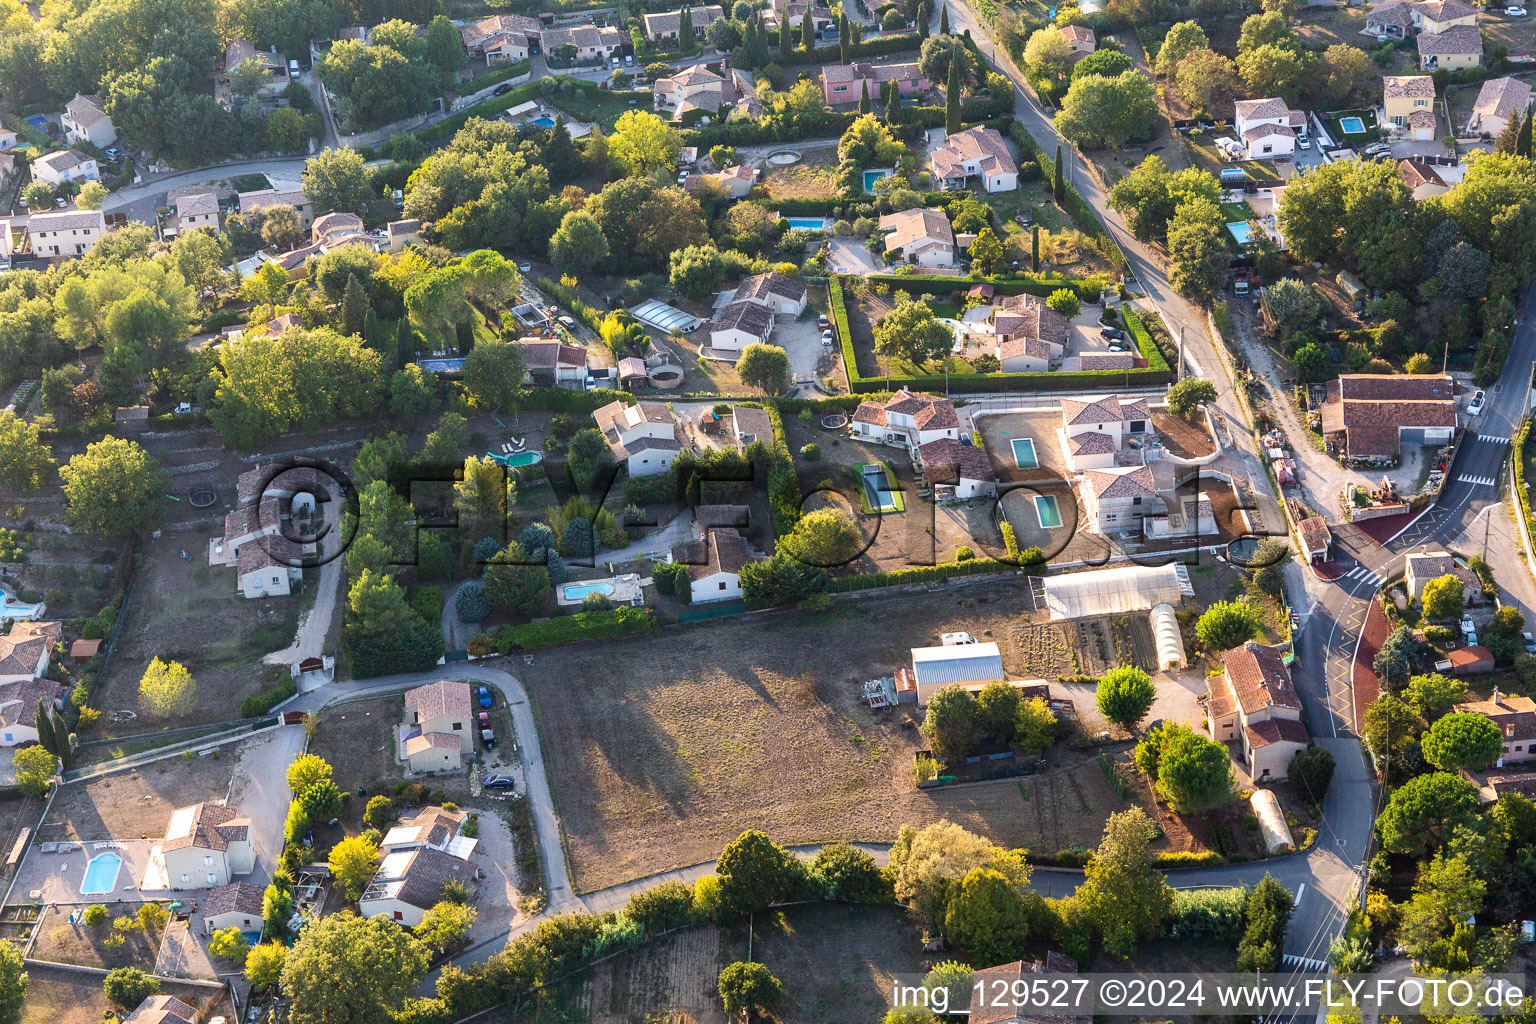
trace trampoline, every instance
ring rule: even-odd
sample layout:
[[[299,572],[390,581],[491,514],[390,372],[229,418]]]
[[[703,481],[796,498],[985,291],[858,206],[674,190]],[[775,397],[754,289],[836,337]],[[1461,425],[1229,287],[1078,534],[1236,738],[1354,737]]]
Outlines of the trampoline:
[[[846,426],[849,420],[847,414],[837,413],[826,416],[821,419],[821,425],[823,429],[834,430]]]
[[[191,505],[195,508],[205,508],[210,506],[216,501],[216,492],[211,489],[195,489],[190,492],[189,499]]]

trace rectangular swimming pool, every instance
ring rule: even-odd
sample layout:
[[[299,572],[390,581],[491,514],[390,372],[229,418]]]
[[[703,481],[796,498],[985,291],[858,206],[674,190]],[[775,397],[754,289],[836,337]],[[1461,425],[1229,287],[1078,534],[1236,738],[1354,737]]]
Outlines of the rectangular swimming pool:
[[[531,125],[546,129],[554,127],[556,123],[554,119],[547,116],[542,116],[527,122]]]
[[[1366,130],[1363,119],[1357,116],[1341,117],[1339,122],[1342,131],[1347,134],[1363,134]]]
[[[874,184],[883,179],[891,176],[891,171],[888,169],[868,169],[863,172],[863,181],[864,191],[868,193],[872,193]]]
[[[814,231],[826,231],[829,226],[828,219],[819,217],[781,217],[792,229]]]
[[[606,581],[566,584],[562,591],[567,600],[581,600],[593,594],[612,595],[615,588],[613,583]]]
[[[860,474],[863,487],[867,514],[903,511],[903,504],[899,488],[889,476],[885,466],[878,464],[867,464],[861,467]]]
[[[1017,468],[1038,468],[1037,455],[1032,438],[1015,438],[1010,441]]]
[[[1062,521],[1055,496],[1044,496],[1036,495],[1033,499],[1041,527],[1048,529],[1062,527]]]
[[[1248,223],[1244,222],[1234,222],[1228,224],[1227,228],[1239,245],[1247,245],[1252,239],[1251,229]]]

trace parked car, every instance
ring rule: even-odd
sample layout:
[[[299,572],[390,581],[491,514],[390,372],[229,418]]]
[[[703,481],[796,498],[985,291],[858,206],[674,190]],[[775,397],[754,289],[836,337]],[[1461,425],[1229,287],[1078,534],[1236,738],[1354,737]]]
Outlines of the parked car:
[[[301,70],[298,61],[291,58],[288,62],[288,70],[290,78],[298,78],[301,74]]]
[[[496,774],[487,777],[482,784],[485,789],[512,789],[516,787],[516,782],[513,776],[505,774]]]
[[[611,64],[612,68],[616,69],[621,66],[621,62],[619,56],[612,56],[611,59]]]
[[[576,328],[576,323],[570,316],[566,315],[558,316],[558,323],[569,331],[575,332]]]
[[[834,336],[832,331],[829,329],[821,331],[821,343],[825,346],[830,347],[834,342]]]
[[[1363,154],[1367,156],[1379,156],[1389,154],[1391,150],[1391,146],[1385,143],[1376,143],[1364,148]]]
[[[1303,135],[1298,136],[1296,141],[1298,146],[1303,149],[1311,149],[1311,141],[1309,136]]]
[[[477,696],[479,705],[483,708],[490,708],[492,705],[492,697],[488,688],[482,685],[477,688]]]
[[[1526,652],[1536,654],[1536,640],[1530,631],[1524,631],[1522,635]]]
[[[627,66],[634,66],[634,59],[633,55],[626,54],[624,58],[624,64]]]
[[[482,711],[478,713],[477,719],[481,728],[490,727],[490,715],[488,711]]]
[[[493,96],[497,97],[502,96],[511,91],[515,87],[510,83],[503,83],[496,88],[493,92]]]
[[[1100,335],[1102,339],[1119,341],[1125,337],[1124,331],[1117,328],[1105,326],[1100,329]]]
[[[1474,394],[1467,408],[1467,413],[1469,417],[1481,415],[1483,413],[1486,399],[1485,392],[1479,388]]]
[[[122,153],[117,147],[109,147],[104,151],[104,155],[109,162],[118,163],[122,158]]]
[[[1505,15],[1513,17],[1523,17],[1527,15],[1527,9],[1523,7],[1509,7],[1504,10]]]
[[[1118,343],[1112,343],[1107,347],[1109,352],[1116,353],[1123,353],[1127,351],[1127,349],[1125,345]]]
[[[496,739],[493,730],[484,727],[480,732],[482,743],[485,749],[493,749],[496,744]]]
[[[824,314],[819,314],[817,320],[818,327],[823,330],[829,329],[830,323],[829,318]]]
[[[61,196],[55,198],[55,205],[57,209],[64,209],[68,204],[68,198]]]

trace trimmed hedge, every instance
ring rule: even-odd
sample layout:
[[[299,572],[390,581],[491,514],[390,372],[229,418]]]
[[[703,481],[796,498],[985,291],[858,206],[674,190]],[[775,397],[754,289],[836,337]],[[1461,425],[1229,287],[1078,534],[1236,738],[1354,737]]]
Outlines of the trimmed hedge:
[[[799,481],[788,446],[781,413],[776,401],[770,399],[763,403],[773,428],[774,439],[770,448],[771,460],[767,470],[767,488],[776,537],[783,537],[792,531],[802,516],[802,497]]]
[[[541,86],[543,82],[570,83],[578,90],[587,93],[599,93],[599,88],[596,83],[566,76],[555,75],[542,79],[537,79],[519,86],[500,97],[493,97],[466,110],[420,130],[414,133],[420,141],[429,145],[449,139],[473,117],[492,118],[511,108],[542,94]]]
[[[1103,289],[1095,279],[1075,279],[1058,276],[1023,274],[1014,277],[1002,277],[985,282],[992,284],[995,293],[1005,295],[1028,294],[1047,299],[1054,291],[1064,288],[1072,290],[1082,302],[1096,304],[1101,300]],[[956,292],[966,290],[980,282],[972,278],[941,275],[901,274],[868,275],[867,280],[873,283],[882,283],[908,291]]]
[[[520,650],[530,650],[572,642],[631,634],[654,628],[659,624],[648,608],[623,606],[604,611],[582,612],[574,615],[555,617],[542,622],[500,627],[495,634],[498,653],[505,655]]]
[[[1019,563],[998,559],[977,558],[961,562],[861,574],[853,576],[833,578],[833,591],[838,593],[853,592],[876,588],[946,580],[953,578],[1021,570],[1027,575],[1044,575],[1047,566],[1044,560]]]
[[[258,718],[270,712],[273,707],[297,693],[297,682],[293,677],[289,676],[282,679],[275,688],[264,690],[243,699],[240,708],[240,715],[245,718]]]
[[[531,59],[525,58],[487,74],[475,78],[468,84],[475,87],[477,91],[491,85],[498,84],[512,78],[525,74],[531,73]]]
[[[755,199],[751,201],[761,205],[775,208],[781,215],[832,216],[836,211],[859,205],[874,205],[876,197],[867,195],[854,198],[834,196],[787,198],[778,200],[768,199]],[[945,206],[959,198],[964,198],[966,194],[943,192],[925,192],[920,195],[925,206]]]
[[[566,286],[562,283],[548,278],[540,278],[536,284],[543,293],[571,311],[572,315],[595,333],[601,335],[601,323],[604,318],[602,312],[592,307],[579,298],[575,290]]]
[[[1124,305],[1121,310],[1128,329],[1142,355],[1148,360],[1149,368],[1168,372],[1172,371],[1160,347],[1156,344],[1155,340],[1134,310]]]
[[[632,406],[636,401],[635,397],[627,392],[604,389],[596,389],[589,391],[577,391],[572,389],[540,386],[529,388],[520,404],[522,409],[544,411],[589,414],[597,409],[614,401],[620,401]]]
[[[1514,439],[1513,452],[1513,469],[1516,493],[1520,496],[1521,512],[1525,519],[1529,532],[1536,538],[1536,517],[1532,513],[1527,487],[1525,470],[1526,450],[1530,437],[1532,419],[1528,417],[1521,426]]]

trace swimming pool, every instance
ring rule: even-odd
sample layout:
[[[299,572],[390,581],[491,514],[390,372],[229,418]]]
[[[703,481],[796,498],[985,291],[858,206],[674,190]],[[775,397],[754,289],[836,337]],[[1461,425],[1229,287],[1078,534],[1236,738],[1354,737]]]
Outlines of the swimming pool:
[[[880,169],[868,169],[863,172],[863,183],[864,191],[872,193],[874,184],[883,179],[891,176],[891,169],[882,168]]]
[[[45,132],[49,132],[49,121],[45,115],[37,114],[25,118],[27,123],[39,131]]]
[[[1029,438],[1015,438],[1010,441],[1017,468],[1038,468],[1038,462],[1033,440]]]
[[[1227,228],[1239,245],[1247,245],[1252,239],[1251,228],[1247,222],[1234,222],[1228,224]]]
[[[5,587],[0,587],[0,620],[9,619],[23,620],[36,618],[41,614],[44,607],[43,603],[27,604],[17,601],[14,595]]]
[[[903,507],[899,489],[889,477],[885,466],[878,464],[866,464],[860,468],[860,476],[864,490],[868,513],[902,511]]]
[[[501,461],[508,467],[517,468],[536,464],[542,461],[542,453],[534,452],[523,452],[503,457]]]
[[[1042,496],[1038,495],[1033,498],[1041,528],[1057,528],[1063,525],[1055,496]]]
[[[829,225],[828,218],[812,217],[780,217],[787,223],[791,229],[814,231],[826,231]]]
[[[1363,134],[1366,130],[1364,123],[1362,118],[1356,116],[1342,117],[1339,122],[1342,131],[1347,134]]]
[[[80,894],[85,895],[102,895],[114,891],[122,860],[118,854],[108,852],[93,857],[88,863],[80,885]]]
[[[562,592],[565,598],[570,601],[582,600],[593,594],[612,595],[615,589],[614,583],[606,581],[568,584],[563,587]]]
[[[527,123],[531,125],[546,129],[554,127],[556,123],[554,119],[547,116],[542,116],[531,120]]]
[[[461,358],[441,358],[437,359],[429,359],[417,360],[417,364],[425,370],[435,373],[455,373],[461,371],[466,360]]]

